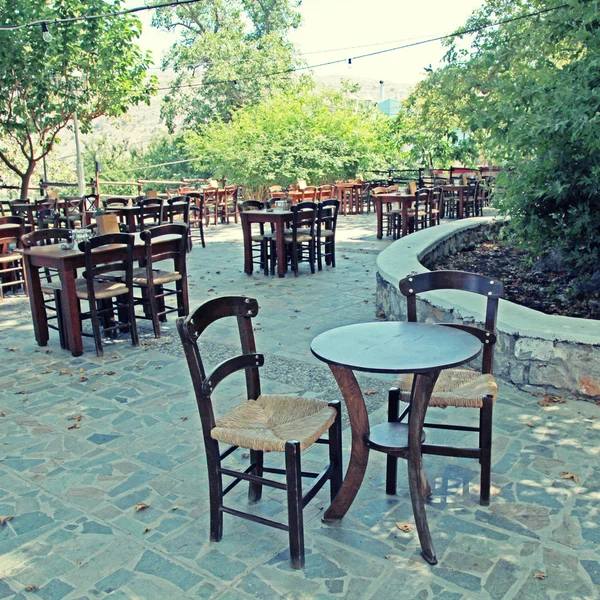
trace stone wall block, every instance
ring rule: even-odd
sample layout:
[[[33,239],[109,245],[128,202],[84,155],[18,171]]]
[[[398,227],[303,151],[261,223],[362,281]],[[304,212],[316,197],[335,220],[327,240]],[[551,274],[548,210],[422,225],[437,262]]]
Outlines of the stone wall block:
[[[549,361],[555,358],[555,353],[554,344],[548,340],[541,340],[533,338],[521,338],[516,341],[514,351],[516,359],[530,359],[542,361]]]

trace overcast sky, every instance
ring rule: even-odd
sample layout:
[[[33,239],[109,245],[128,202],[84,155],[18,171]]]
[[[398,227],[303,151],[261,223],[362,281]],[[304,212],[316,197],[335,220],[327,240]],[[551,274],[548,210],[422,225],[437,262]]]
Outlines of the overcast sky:
[[[313,69],[317,75],[346,75],[350,77],[365,77],[414,84],[425,75],[424,68],[430,65],[437,66],[444,52],[440,43],[436,42],[380,54],[366,59],[357,56],[449,33],[464,23],[473,10],[483,3],[479,0],[303,0],[301,8],[303,23],[299,29],[291,33],[290,38],[304,55],[309,66],[340,59],[342,63]],[[162,53],[173,42],[175,34],[158,31],[150,26],[151,10],[137,13],[143,24],[143,34],[138,43],[145,50],[151,50],[158,67]],[[143,4],[143,0],[125,0],[126,7],[135,7]],[[347,58],[353,58],[352,66],[348,68]]]

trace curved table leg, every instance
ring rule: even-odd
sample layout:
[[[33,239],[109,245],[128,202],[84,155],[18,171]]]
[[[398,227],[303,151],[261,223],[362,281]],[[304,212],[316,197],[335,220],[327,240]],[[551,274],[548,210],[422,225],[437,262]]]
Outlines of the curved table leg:
[[[367,444],[369,433],[369,423],[366,408],[361,390],[351,369],[334,365],[329,365],[342,393],[348,411],[351,427],[352,441],[351,454],[348,468],[340,489],[333,501],[323,515],[324,522],[341,520],[349,509],[359,490],[365,474],[368,461],[369,449]]]
[[[423,466],[421,448],[421,435],[428,403],[440,371],[433,371],[428,373],[416,375],[416,381],[412,399],[408,427],[408,476],[411,500],[418,534],[422,550],[421,554],[428,563],[433,565],[438,564],[428,525],[425,507],[425,498],[430,492]]]

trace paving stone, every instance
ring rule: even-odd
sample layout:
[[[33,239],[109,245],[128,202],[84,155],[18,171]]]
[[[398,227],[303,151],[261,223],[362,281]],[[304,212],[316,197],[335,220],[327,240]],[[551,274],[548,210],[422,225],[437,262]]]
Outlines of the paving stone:
[[[120,569],[109,575],[100,581],[95,586],[97,589],[108,594],[118,589],[129,581],[134,577],[134,573],[124,569]]]
[[[58,579],[53,579],[48,583],[36,592],[36,596],[45,600],[60,600],[70,593],[74,588]]]
[[[196,574],[174,563],[151,551],[145,551],[134,570],[138,572],[144,573],[167,580],[183,590],[186,591],[201,581],[202,578]]]

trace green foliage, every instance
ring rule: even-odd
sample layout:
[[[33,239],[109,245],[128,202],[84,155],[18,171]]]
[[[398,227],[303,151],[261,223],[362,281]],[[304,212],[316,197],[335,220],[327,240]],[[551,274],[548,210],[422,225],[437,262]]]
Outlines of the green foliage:
[[[167,30],[179,29],[181,36],[166,55],[163,66],[173,68],[176,73],[171,92],[163,101],[162,116],[172,132],[180,124],[185,127],[205,124],[216,118],[227,121],[234,111],[243,106],[263,100],[271,94],[288,86],[291,79],[291,70],[299,63],[293,47],[286,39],[288,30],[299,25],[299,15],[295,8],[298,3],[294,0],[264,0],[260,2],[249,0],[207,0],[197,4],[159,9],[155,13],[153,24]]]
[[[509,19],[520,19],[458,38],[449,44],[445,67],[429,78],[427,85],[444,95],[449,113],[458,119],[462,129],[470,132],[493,161],[502,163],[506,168],[499,180],[499,189],[496,195],[500,208],[510,216],[516,241],[538,255],[558,247],[580,273],[598,267],[600,247],[600,38],[599,2],[595,0],[566,0],[556,9],[531,17],[526,15],[551,8],[543,0],[489,0],[465,25],[465,30]]]
[[[343,93],[329,90],[318,91],[307,81],[302,81],[286,91],[274,94],[259,104],[248,106],[237,111],[229,122],[214,122],[199,133],[189,133],[187,140],[196,155],[206,156],[209,165],[215,173],[256,190],[261,186],[274,184],[287,185],[303,179],[314,185],[354,176],[372,166],[375,159],[385,148],[383,139],[388,120],[373,107],[364,107],[347,98]]]
[[[28,27],[18,31],[0,31],[0,127],[4,140],[0,145],[0,160],[22,180],[22,198],[27,198],[27,187],[37,162],[51,151],[60,134],[77,111],[82,133],[90,130],[92,120],[102,115],[116,116],[126,111],[130,105],[148,101],[156,86],[155,79],[145,79],[149,61],[133,43],[141,31],[138,18],[125,15],[117,17],[72,23],[52,24],[52,20],[90,14],[102,14],[119,8],[120,0],[108,2],[104,0],[60,0],[50,3],[40,0],[1,0],[0,5],[0,24],[13,25],[34,21],[48,21],[52,36],[52,42],[43,41],[40,27]],[[10,146],[19,152],[11,153]]]

